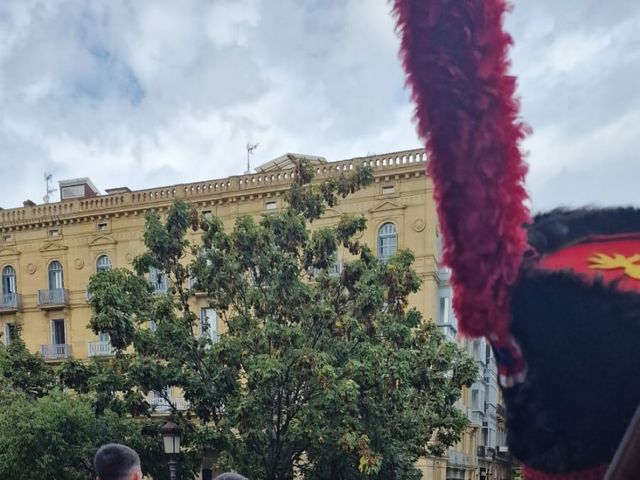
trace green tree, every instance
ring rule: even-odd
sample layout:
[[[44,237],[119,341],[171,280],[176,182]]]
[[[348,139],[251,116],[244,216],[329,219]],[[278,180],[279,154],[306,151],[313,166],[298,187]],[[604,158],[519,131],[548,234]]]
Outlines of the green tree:
[[[0,388],[0,402],[9,393],[13,391],[20,391],[30,398],[38,398],[44,396],[58,386],[57,378],[54,371],[47,367],[41,356],[30,352],[26,347],[21,337],[21,326],[17,323],[14,333],[14,337],[9,345],[0,344]]]
[[[373,181],[370,169],[361,168],[315,185],[311,167],[303,161],[296,166],[286,209],[259,217],[240,216],[229,233],[218,217],[202,218],[181,200],[170,207],[164,223],[155,211],[147,216],[144,238],[148,251],[134,261],[135,273],[122,270],[99,273],[90,282],[94,312],[90,328],[109,333],[118,351],[107,367],[75,363],[64,381],[79,391],[95,392],[98,398],[110,399],[103,408],[133,408],[138,415],[141,395],[169,387],[181,388],[191,408],[185,413],[172,406],[172,415],[181,422],[193,417],[194,441],[185,445],[213,457],[218,469],[233,468],[261,480],[292,480],[296,474],[309,479],[405,479],[420,478],[414,464],[420,455],[438,454],[458,439],[467,421],[454,406],[462,385],[472,382],[476,373],[473,362],[418,312],[407,307],[409,295],[419,290],[420,280],[412,268],[413,254],[405,250],[383,263],[353,237],[367,227],[362,217],[344,216],[336,226],[311,229],[311,223],[321,218],[325,208]],[[208,304],[221,318],[227,330],[216,339],[200,331],[199,319],[192,309],[195,292],[205,293]],[[151,295],[147,275],[151,267],[165,273],[172,283],[168,295]],[[339,273],[333,270],[339,249],[347,250],[352,259]],[[188,241],[188,229],[202,232],[198,242]],[[101,377],[110,381],[95,381],[97,368]]]
[[[96,417],[92,399],[84,396],[76,396],[55,392],[36,399],[31,399],[22,393],[14,393],[4,398],[0,411],[0,478],[16,480],[29,480],[35,478],[58,480],[91,480],[95,478],[92,461],[99,446],[109,442],[125,443],[135,449],[140,454],[145,472],[155,479],[168,479],[165,455],[162,450],[157,421],[126,419],[107,409]]]
[[[95,362],[87,366],[73,360],[58,372],[46,364],[40,355],[29,352],[22,339],[19,327],[8,347],[0,343],[0,478],[16,480],[39,478],[55,480],[93,480],[95,476],[92,465],[93,456],[101,444],[109,442],[125,443],[135,449],[140,455],[144,471],[157,480],[167,480],[168,470],[159,430],[163,420],[142,417],[132,418],[126,412],[136,409],[124,400],[114,401],[116,390],[124,390],[121,377],[106,363]],[[74,378],[78,384],[82,383],[92,385],[90,394],[79,392],[62,392],[59,374],[64,378]],[[182,469],[190,475],[200,463],[200,454],[196,451],[186,453],[182,461]],[[187,441],[194,431],[188,423],[184,428]],[[79,376],[91,374],[80,382]]]

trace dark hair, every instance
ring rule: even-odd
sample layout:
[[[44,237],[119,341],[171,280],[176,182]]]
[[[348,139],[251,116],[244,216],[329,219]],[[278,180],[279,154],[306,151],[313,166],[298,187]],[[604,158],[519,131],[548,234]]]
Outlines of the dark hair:
[[[140,459],[137,453],[133,449],[121,444],[110,443],[102,446],[96,453],[94,459],[94,468],[100,480],[128,480],[127,476],[131,473],[133,468],[140,466]]]
[[[247,478],[239,474],[231,472],[227,472],[221,474],[217,476],[214,480],[248,480]]]

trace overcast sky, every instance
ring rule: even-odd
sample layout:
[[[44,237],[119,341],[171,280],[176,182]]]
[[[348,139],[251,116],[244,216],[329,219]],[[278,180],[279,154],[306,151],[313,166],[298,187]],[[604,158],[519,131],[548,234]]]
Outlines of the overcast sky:
[[[0,207],[19,207],[25,199],[42,202],[45,170],[52,173],[55,180],[87,176],[101,189],[126,185],[133,189],[215,178],[244,173],[247,141],[260,143],[253,159],[254,167],[287,152],[321,155],[331,160],[418,147],[402,70],[397,57],[398,43],[388,5],[384,0],[1,0],[0,5]],[[606,204],[640,204],[640,2],[633,0],[515,0],[515,10],[507,17],[507,27],[514,37],[513,72],[518,76],[524,116],[535,131],[525,144],[531,168],[528,183],[536,211],[559,205]]]

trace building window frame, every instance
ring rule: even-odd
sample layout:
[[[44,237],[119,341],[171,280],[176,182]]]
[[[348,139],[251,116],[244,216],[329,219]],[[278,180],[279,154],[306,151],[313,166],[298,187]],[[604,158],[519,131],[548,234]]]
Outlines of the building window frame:
[[[67,345],[67,327],[65,319],[51,319],[51,345]],[[62,324],[62,328],[60,331],[58,325]],[[60,332],[62,336],[62,340],[59,337]]]
[[[98,273],[106,271],[110,271],[112,268],[112,264],[110,258],[107,254],[102,254],[97,257],[96,262],[96,272]]]
[[[49,263],[48,268],[48,286],[49,290],[55,290],[64,288],[64,270],[61,262],[57,260],[54,260]]]
[[[17,276],[15,267],[12,265],[5,265],[2,270],[2,287],[1,294],[17,294]]]
[[[169,279],[166,273],[162,270],[155,267],[150,267],[149,272],[149,278],[156,295],[167,294],[169,291]]]
[[[390,221],[385,221],[379,226],[377,234],[377,250],[378,258],[383,261],[386,261],[398,252],[398,230],[396,224]]]
[[[9,345],[14,341],[17,334],[17,327],[15,323],[7,322],[6,324],[5,322],[4,333],[4,341],[5,347]]]
[[[210,307],[202,307],[200,310],[200,336],[210,338],[214,343],[218,341],[217,313],[215,309]]]

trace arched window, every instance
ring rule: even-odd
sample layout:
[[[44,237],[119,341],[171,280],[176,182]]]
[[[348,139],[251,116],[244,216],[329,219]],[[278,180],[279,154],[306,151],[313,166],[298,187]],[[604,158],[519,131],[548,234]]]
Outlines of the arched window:
[[[111,270],[112,265],[111,264],[110,258],[106,255],[102,255],[98,257],[96,265],[96,269],[98,273],[100,272],[107,271]]]
[[[382,224],[378,232],[377,249],[379,259],[386,260],[395,254],[397,250],[397,233],[396,226],[390,222]]]
[[[63,269],[61,263],[58,261],[52,261],[49,265],[48,271],[49,277],[49,289],[53,290],[65,288],[63,286]]]
[[[6,295],[9,294],[16,294],[16,272],[13,266],[9,266],[4,267],[2,274],[2,293]]]

